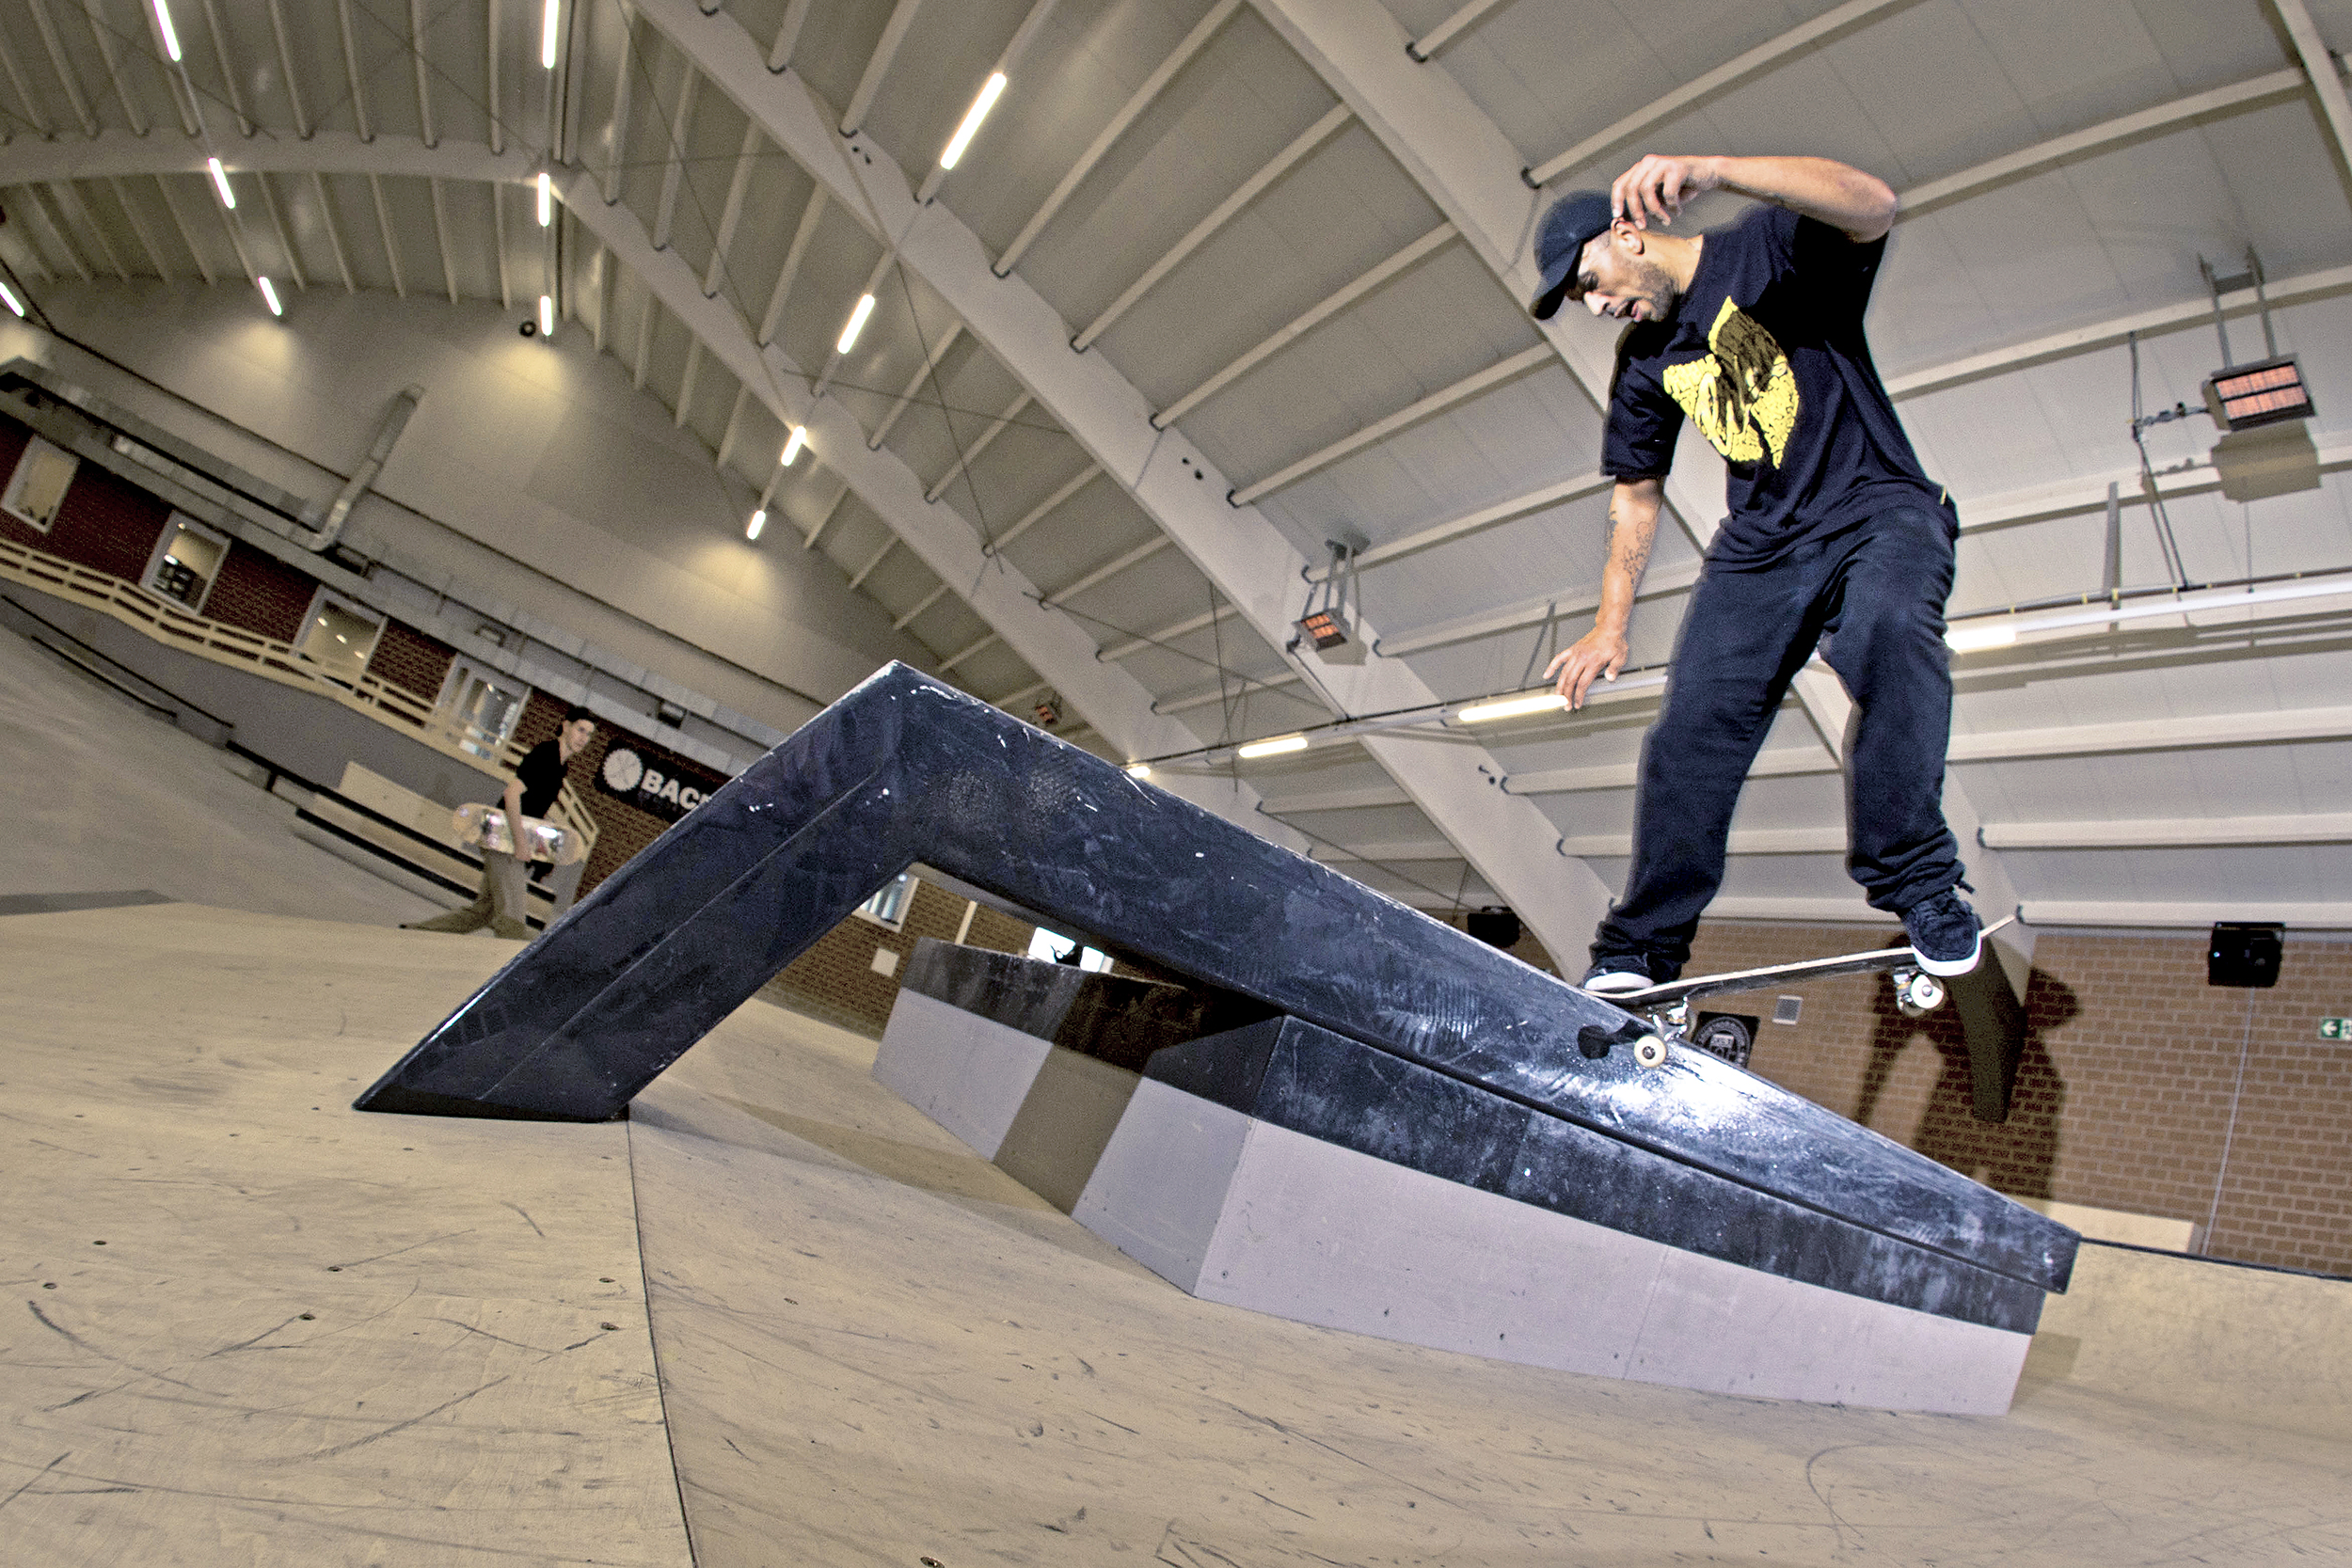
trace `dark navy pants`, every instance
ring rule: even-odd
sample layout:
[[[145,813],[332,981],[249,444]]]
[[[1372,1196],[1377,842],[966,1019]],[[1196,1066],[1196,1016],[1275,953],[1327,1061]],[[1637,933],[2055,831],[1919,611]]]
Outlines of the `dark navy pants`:
[[[1959,882],[1963,871],[1940,805],[1952,704],[1944,608],[1953,581],[1956,517],[1923,501],[1892,505],[1828,539],[1811,541],[1765,570],[1705,569],[1685,612],[1661,714],[1645,737],[1639,778],[1632,863],[1625,894],[1600,926],[1592,950],[1596,960],[1634,952],[1650,958],[1655,974],[1686,962],[1698,920],[1724,879],[1728,825],[1744,779],[1791,680],[1825,636],[1827,660],[1854,701],[1847,739],[1848,869],[1875,908],[1898,912]]]

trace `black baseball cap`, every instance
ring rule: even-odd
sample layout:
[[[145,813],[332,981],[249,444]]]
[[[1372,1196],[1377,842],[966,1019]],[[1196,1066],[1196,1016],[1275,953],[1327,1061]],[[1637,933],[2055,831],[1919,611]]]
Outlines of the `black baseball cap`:
[[[1540,272],[1539,293],[1530,309],[1534,320],[1549,320],[1559,310],[1586,243],[1613,227],[1612,197],[1605,191],[1579,190],[1563,197],[1545,213],[1538,229],[1535,247]]]

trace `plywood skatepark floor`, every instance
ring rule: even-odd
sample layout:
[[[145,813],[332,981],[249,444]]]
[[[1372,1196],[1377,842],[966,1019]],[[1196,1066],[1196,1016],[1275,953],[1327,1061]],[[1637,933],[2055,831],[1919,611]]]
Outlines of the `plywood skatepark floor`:
[[[348,1100],[514,949],[504,943],[170,904],[0,918],[7,1032],[0,1212],[16,1317],[1,1338],[0,1557],[14,1562],[936,1564],[1217,1564],[2262,1562],[2352,1557],[2346,1286],[2090,1248],[2076,1293],[2054,1310],[2018,1405],[2006,1418],[1918,1417],[1734,1399],[1532,1370],[1309,1328],[1191,1300],[1091,1238],[868,1079],[872,1043],[755,1000],[642,1096],[629,1123],[572,1127],[358,1115]]]

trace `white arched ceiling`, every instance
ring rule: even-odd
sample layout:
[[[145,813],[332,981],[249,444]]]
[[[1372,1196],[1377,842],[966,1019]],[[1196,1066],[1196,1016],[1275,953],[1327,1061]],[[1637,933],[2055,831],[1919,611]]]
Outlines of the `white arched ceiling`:
[[[2119,482],[2125,583],[2162,575],[2129,433],[2131,335],[2151,406],[2190,401],[2219,357],[2197,257],[2236,273],[2250,243],[2266,263],[2277,332],[2314,387],[2313,487],[2241,504],[2221,496],[2201,420],[2148,433],[2185,574],[2195,583],[2352,567],[2344,439],[2352,255],[2340,68],[2352,11],[2342,0],[1850,0],[1849,5],[1406,0],[739,0],[566,7],[558,71],[538,69],[535,3],[181,6],[191,96],[160,68],[151,11],[124,0],[43,9],[0,15],[0,253],[28,282],[249,277],[529,307],[550,277],[565,313],[706,444],[749,508],[766,494],[813,546],[975,689],[1018,707],[1051,684],[1121,757],[1193,748],[1522,684],[1548,618],[1572,637],[1594,601],[1605,527],[1595,465],[1609,334],[1581,319],[1539,334],[1521,309],[1537,191],[1601,180],[1645,147],[1836,154],[1884,174],[1909,201],[1874,300],[1873,342],[1924,457],[1963,501],[1959,616],[2102,590],[2110,481]],[[2230,916],[2341,925],[2352,746],[2336,700],[2352,670],[2344,598],[2055,630],[1960,659],[1952,800],[1981,889],[2046,921],[2177,924]],[[1426,906],[1508,898],[1565,957],[1623,866],[1633,760],[1655,689],[1496,731],[1379,730],[1224,773],[1368,882]],[[1862,913],[1841,868],[1840,690],[1816,673],[1775,729],[1742,805],[1722,913],[1776,918]],[[1373,541],[1362,585],[1378,656],[1335,668],[1279,653],[1323,540],[1350,526]],[[1693,443],[1669,495],[1685,531],[1660,545],[1636,627],[1636,662],[1663,660],[1719,495],[1714,461]],[[933,160],[992,68],[1013,85],[952,175]],[[214,149],[262,195],[230,223],[199,174],[198,108]],[[551,166],[574,210],[547,234],[517,181]],[[805,420],[830,451],[778,476],[783,421]],[[832,352],[850,302],[871,286],[883,306],[851,355]],[[2239,359],[2263,342],[2249,291],[2225,299]]]

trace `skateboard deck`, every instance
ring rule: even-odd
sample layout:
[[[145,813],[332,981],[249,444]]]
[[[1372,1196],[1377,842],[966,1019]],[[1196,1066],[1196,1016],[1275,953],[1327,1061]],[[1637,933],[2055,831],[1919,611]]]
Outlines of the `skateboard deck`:
[[[1596,994],[1629,1011],[1655,1009],[1705,997],[1763,988],[1773,984],[1915,968],[1918,961],[1915,949],[1905,945],[1677,980],[1628,992]],[[2013,914],[1982,928],[1987,938],[2013,923]]]
[[[587,849],[581,834],[539,819],[524,817],[527,849],[518,853],[502,808],[488,804],[469,803],[456,808],[452,819],[459,842],[509,854],[527,860],[568,866],[585,858]]]

